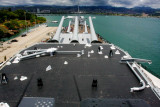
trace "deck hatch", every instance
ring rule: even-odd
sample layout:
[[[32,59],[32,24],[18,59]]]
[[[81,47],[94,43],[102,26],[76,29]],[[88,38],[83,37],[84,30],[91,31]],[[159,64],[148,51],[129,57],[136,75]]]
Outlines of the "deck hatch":
[[[54,98],[50,98],[38,97],[24,97],[20,103],[18,107],[44,107],[42,106],[47,107],[55,107],[55,102]]]

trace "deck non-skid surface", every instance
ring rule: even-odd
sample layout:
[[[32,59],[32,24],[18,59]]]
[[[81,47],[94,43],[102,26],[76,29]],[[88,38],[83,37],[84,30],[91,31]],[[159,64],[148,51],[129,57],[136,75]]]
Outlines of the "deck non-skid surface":
[[[58,50],[61,51],[79,51],[84,50],[84,55],[77,57],[77,54],[57,54],[53,56],[45,56],[21,61],[18,63],[5,66],[0,72],[6,74],[10,82],[6,85],[0,85],[0,101],[8,102],[10,106],[13,107],[17,106],[22,98],[23,97],[47,97],[55,99],[56,107],[69,106],[67,107],[76,106],[74,107],[80,106],[80,101],[89,98],[106,98],[110,99],[115,98],[120,99],[142,99],[152,106],[156,106],[160,105],[160,101],[158,99],[152,91],[151,88],[145,88],[143,91],[130,93],[130,88],[140,86],[138,79],[135,76],[126,64],[119,63],[120,60],[124,53],[120,51],[120,55],[115,54],[115,51],[118,49],[113,50],[114,54],[111,58],[104,58],[105,55],[109,55],[110,45],[95,44],[90,47],[85,47],[85,45],[75,44],[77,45],[71,44],[38,44],[28,49],[34,49],[34,47],[45,49],[53,47],[59,47]],[[40,90],[37,86],[37,78],[42,78],[43,86]],[[93,78],[98,80],[98,88],[92,88],[92,82]],[[97,52],[99,46],[103,46],[103,54],[98,54]],[[27,76],[27,80],[21,81],[18,79],[22,76]],[[46,69],[50,64],[52,69],[50,71],[46,71]],[[92,50],[94,51],[94,53],[90,53],[90,57],[88,57],[88,52]],[[16,75],[18,78],[17,80],[13,80]],[[69,64],[63,64],[66,60]]]

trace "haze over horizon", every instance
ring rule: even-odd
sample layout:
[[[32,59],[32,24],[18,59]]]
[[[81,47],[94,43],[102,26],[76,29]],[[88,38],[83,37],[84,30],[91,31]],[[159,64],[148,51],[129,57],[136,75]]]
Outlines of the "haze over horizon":
[[[80,6],[104,6],[108,5],[116,7],[124,7],[128,8],[139,7],[147,7],[156,8],[160,8],[160,0],[0,0],[0,5],[3,6],[10,6],[27,5],[52,5],[67,6],[71,6],[75,5],[79,3]]]

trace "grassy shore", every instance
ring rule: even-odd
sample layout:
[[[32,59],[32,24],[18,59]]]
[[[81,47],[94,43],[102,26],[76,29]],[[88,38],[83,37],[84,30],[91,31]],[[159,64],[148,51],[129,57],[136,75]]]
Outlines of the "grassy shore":
[[[28,27],[34,26],[35,24],[39,24],[47,22],[46,21],[46,19],[42,17],[38,17],[34,14],[28,13],[26,11],[22,10],[10,11],[12,10],[0,10],[0,17],[1,15],[0,20],[0,41],[2,38],[11,37],[13,35],[14,35],[20,31],[20,30],[25,28]]]

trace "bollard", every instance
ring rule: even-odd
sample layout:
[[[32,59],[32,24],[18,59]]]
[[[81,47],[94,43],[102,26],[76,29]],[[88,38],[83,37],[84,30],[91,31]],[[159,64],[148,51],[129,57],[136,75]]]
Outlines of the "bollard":
[[[37,85],[40,90],[43,86],[43,82],[41,78],[38,78],[37,81]]]
[[[2,73],[1,78],[1,84],[7,84],[8,83],[8,79],[5,73]]]

